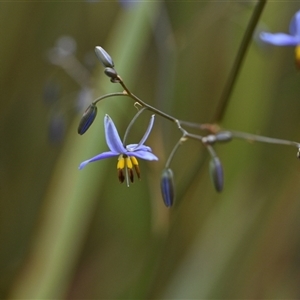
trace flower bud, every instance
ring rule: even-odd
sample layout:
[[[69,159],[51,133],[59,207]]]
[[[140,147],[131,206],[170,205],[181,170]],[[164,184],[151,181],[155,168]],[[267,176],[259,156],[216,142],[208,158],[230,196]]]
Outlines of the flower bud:
[[[209,168],[212,182],[217,192],[221,192],[223,188],[223,181],[224,183],[223,176],[223,169],[219,158],[217,157],[213,157],[210,162]]]
[[[164,202],[167,207],[171,207],[173,205],[174,195],[174,188],[173,175],[173,171],[169,168],[163,170],[161,178],[161,191]]]
[[[80,134],[81,135],[85,133],[91,125],[95,119],[97,114],[97,107],[95,104],[91,104],[85,111],[82,117],[78,127],[78,134]]]
[[[297,158],[300,159],[300,149],[299,147],[297,154]]]
[[[103,65],[104,67],[108,67],[113,68],[114,66],[113,60],[112,59],[108,53],[101,47],[100,46],[96,46],[95,48],[95,52],[97,57]]]
[[[232,133],[228,131],[222,131],[218,132],[215,136],[216,136],[216,141],[221,142],[227,142],[232,140]]]
[[[104,72],[107,76],[111,78],[111,82],[115,83],[119,83],[120,81],[120,80],[117,73],[115,69],[107,67],[108,68],[105,68]]]

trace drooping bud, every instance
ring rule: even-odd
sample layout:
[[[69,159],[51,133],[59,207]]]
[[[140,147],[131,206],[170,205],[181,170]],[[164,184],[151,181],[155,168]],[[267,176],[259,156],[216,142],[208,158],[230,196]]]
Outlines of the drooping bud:
[[[120,81],[120,80],[117,73],[115,69],[108,67],[106,68],[105,68],[104,72],[107,76],[111,78],[111,82],[115,83],[119,83]]]
[[[113,68],[114,66],[113,60],[112,59],[108,53],[101,47],[100,46],[96,46],[95,48],[95,52],[97,57],[103,65],[104,67],[108,67]]]
[[[163,170],[161,178],[161,191],[164,202],[167,207],[171,207],[173,204],[175,194],[174,190],[173,171],[169,168]]]
[[[221,131],[217,133],[216,134],[216,141],[221,142],[227,142],[232,140],[232,133],[228,131]]]
[[[209,167],[211,179],[215,188],[217,192],[221,192],[223,189],[224,178],[223,177],[223,170],[222,165],[219,158],[217,157],[212,157]]]
[[[78,127],[78,134],[83,135],[88,129],[91,125],[95,119],[97,114],[97,107],[95,104],[91,104],[85,111],[82,117]]]

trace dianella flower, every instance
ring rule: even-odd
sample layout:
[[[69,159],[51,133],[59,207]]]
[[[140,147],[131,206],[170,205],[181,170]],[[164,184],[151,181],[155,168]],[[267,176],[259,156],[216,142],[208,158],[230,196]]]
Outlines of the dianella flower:
[[[261,32],[260,34],[260,38],[265,42],[278,46],[295,46],[295,53],[296,63],[299,69],[300,67],[300,9],[293,17],[290,23],[289,30],[289,34],[283,33],[274,33],[274,34],[266,32]]]
[[[120,182],[123,183],[126,177],[127,184],[129,187],[129,178],[132,183],[134,180],[134,176],[133,169],[134,169],[138,178],[140,179],[140,171],[138,162],[137,158],[151,161],[159,159],[152,153],[152,149],[144,144],[150,133],[152,129],[154,121],[154,114],[151,118],[147,129],[144,135],[141,140],[138,144],[131,144],[124,146],[121,140],[115,125],[112,120],[108,115],[105,115],[104,120],[105,136],[107,145],[110,151],[104,152],[99,154],[92,158],[85,161],[80,164],[79,169],[84,168],[88,163],[93,162],[104,159],[117,156],[118,160],[117,164],[118,176]]]

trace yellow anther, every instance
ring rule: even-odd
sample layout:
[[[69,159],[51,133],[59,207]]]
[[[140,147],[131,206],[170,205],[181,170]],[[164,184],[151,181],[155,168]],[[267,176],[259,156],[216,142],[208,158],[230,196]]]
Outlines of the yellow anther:
[[[135,156],[128,156],[124,154],[120,154],[118,158],[117,168],[118,170],[118,177],[120,182],[123,183],[126,175],[127,184],[128,182],[128,177],[132,183],[133,181],[134,183],[134,177],[133,168],[134,168],[138,178],[140,179],[140,172],[139,168],[138,161]],[[125,171],[125,177],[124,175],[124,168],[126,168],[127,172]]]
[[[298,69],[300,69],[300,45],[297,45],[295,49],[295,58],[296,64]]]
[[[117,168],[118,169],[124,169],[125,165],[125,160],[123,156],[124,155],[120,155],[118,159]]]
[[[126,160],[126,164],[129,169],[132,169],[133,165],[132,166],[132,162],[130,158],[131,157],[127,157],[125,158]]]
[[[130,158],[133,165],[136,166],[138,165],[138,163],[137,159],[133,156],[130,157]]]

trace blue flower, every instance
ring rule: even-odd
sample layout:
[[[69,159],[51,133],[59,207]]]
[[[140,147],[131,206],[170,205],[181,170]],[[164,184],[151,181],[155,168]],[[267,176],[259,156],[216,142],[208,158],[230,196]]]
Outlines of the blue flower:
[[[124,146],[120,138],[117,130],[111,118],[105,114],[104,121],[105,134],[106,142],[110,150],[111,151],[104,152],[95,156],[90,159],[85,161],[80,164],[79,169],[84,168],[88,163],[112,157],[118,156],[117,171],[118,169],[118,176],[120,183],[124,182],[126,176],[127,185],[129,185],[128,176],[131,182],[135,181],[134,180],[133,168],[134,168],[139,179],[140,177],[140,172],[138,163],[137,158],[139,158],[150,161],[159,159],[152,153],[152,149],[144,144],[150,133],[153,126],[154,120],[154,114],[151,118],[147,129],[144,135],[141,140],[138,144],[131,144]],[[124,174],[124,168],[125,170],[125,177]]]
[[[300,66],[300,11],[298,11],[293,17],[290,23],[289,30],[289,34],[283,33],[274,33],[274,34],[266,32],[262,32],[260,33],[260,37],[264,42],[272,44],[278,46],[296,46],[295,52],[296,56],[296,61],[299,66]]]

